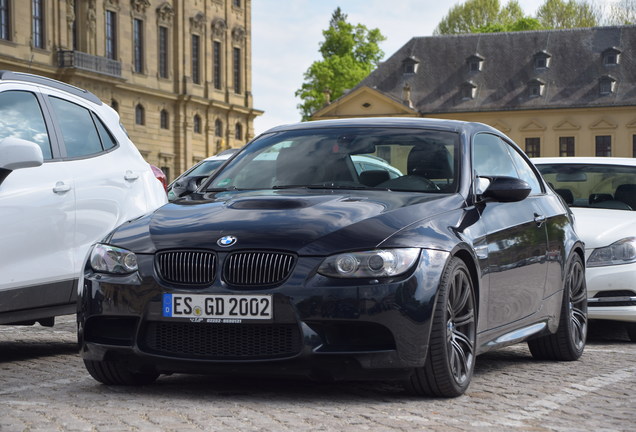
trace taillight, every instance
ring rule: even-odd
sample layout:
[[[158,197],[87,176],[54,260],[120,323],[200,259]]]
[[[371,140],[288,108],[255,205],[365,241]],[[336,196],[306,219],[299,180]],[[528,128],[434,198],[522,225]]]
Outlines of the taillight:
[[[155,176],[158,181],[160,181],[165,191],[167,192],[167,178],[163,171],[159,168],[153,165],[150,165]]]

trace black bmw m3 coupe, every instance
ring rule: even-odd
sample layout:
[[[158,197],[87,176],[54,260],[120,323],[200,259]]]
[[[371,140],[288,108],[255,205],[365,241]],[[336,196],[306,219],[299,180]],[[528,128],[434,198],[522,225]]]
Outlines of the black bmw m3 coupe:
[[[543,179],[519,148],[501,132],[483,124],[427,119],[374,118],[319,121],[274,128],[254,139],[200,185],[191,185],[183,196],[153,213],[120,226],[92,248],[85,265],[78,302],[78,335],[85,366],[96,380],[106,384],[132,385],[152,383],[160,374],[177,373],[295,375],[323,379],[398,379],[416,394],[449,397],[461,395],[469,385],[478,354],[526,340],[535,359],[576,360],[581,356],[586,342],[587,312],[583,251],[567,206]]]

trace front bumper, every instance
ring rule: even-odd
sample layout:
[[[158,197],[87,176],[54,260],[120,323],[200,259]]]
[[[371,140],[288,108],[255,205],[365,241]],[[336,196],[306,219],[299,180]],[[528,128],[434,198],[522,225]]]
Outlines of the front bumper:
[[[586,267],[586,279],[588,295],[588,318],[593,319],[599,319],[636,322],[636,263],[619,265],[599,267]]]
[[[89,360],[115,360],[125,362],[131,370],[165,373],[263,373],[332,378],[392,377],[406,375],[415,367],[423,366],[427,350],[432,318],[440,277],[449,255],[444,252],[423,250],[418,263],[411,272],[398,278],[382,280],[352,280],[328,278],[317,274],[315,270],[322,261],[321,257],[300,257],[290,277],[281,286],[265,289],[249,289],[227,286],[219,276],[211,286],[194,290],[172,286],[162,281],[155,270],[153,255],[138,255],[139,271],[133,275],[121,276],[98,274],[86,267],[78,303],[78,336],[83,358]],[[202,320],[166,318],[162,316],[162,294],[185,292],[200,294],[272,294],[274,315],[273,320],[267,323],[241,322],[206,322]]]

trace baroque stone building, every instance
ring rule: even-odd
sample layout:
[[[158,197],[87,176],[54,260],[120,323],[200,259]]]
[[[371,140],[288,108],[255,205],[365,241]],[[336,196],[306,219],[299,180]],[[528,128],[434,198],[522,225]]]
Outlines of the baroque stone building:
[[[244,145],[253,135],[253,119],[263,112],[253,108],[251,76],[251,0],[0,0],[0,69],[33,73],[57,79],[87,89],[118,111],[129,135],[147,161],[162,168],[170,180],[197,161],[225,149]]]
[[[416,37],[410,40],[357,86],[345,95],[314,114],[313,119],[373,116],[395,116],[434,117],[482,122],[497,128],[512,138],[531,156],[601,156],[636,157],[636,25],[563,30],[554,30],[425,37]]]

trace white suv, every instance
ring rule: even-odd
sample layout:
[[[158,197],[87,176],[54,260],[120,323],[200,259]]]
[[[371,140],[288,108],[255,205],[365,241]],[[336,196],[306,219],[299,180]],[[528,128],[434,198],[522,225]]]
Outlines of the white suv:
[[[82,264],[90,245],[124,222],[152,211],[167,202],[165,190],[121,126],[118,114],[89,92],[58,81],[34,75],[5,71],[0,71],[0,244],[0,324],[32,324],[38,321],[43,325],[53,325],[55,316],[72,313],[76,311],[77,284]]]

